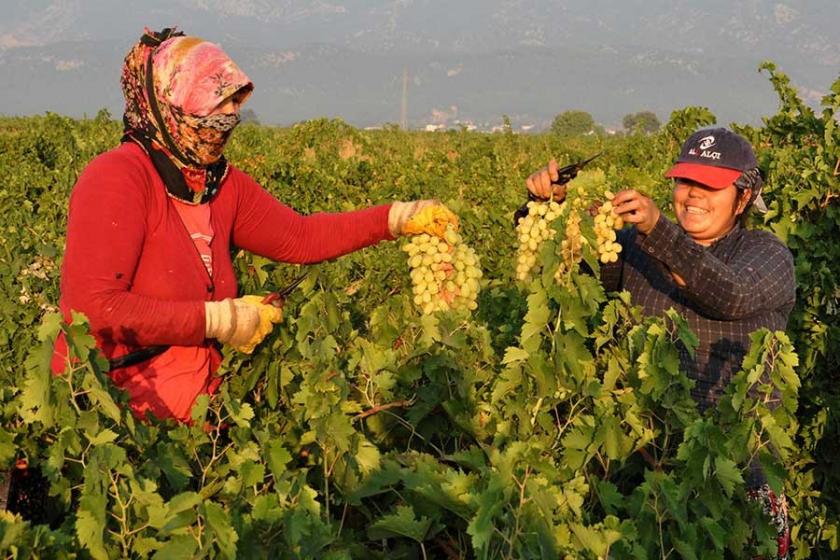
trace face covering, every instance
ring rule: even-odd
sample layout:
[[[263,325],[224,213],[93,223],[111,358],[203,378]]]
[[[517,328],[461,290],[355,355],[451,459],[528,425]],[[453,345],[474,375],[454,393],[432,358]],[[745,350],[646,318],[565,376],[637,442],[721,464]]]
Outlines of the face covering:
[[[235,94],[240,105],[247,99],[254,87],[249,79],[218,46],[196,37],[188,37],[172,29],[166,29],[160,32],[147,31],[126,57],[121,80],[125,100],[124,125],[124,140],[137,142],[146,150],[163,180],[170,195],[191,203],[205,203],[217,193],[227,173],[228,166],[223,154],[224,147],[239,120],[238,113],[214,113],[223,102]]]

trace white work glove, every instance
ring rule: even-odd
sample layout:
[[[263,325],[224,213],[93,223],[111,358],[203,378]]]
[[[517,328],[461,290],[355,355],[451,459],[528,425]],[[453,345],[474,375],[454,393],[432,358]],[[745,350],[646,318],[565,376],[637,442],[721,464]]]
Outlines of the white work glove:
[[[205,302],[205,337],[210,338],[215,338],[221,342],[229,345],[240,351],[248,354],[252,353],[254,349],[271,331],[274,325],[282,320],[282,313],[280,308],[270,304],[261,304],[263,297],[251,295],[235,299],[228,298],[224,300]]]

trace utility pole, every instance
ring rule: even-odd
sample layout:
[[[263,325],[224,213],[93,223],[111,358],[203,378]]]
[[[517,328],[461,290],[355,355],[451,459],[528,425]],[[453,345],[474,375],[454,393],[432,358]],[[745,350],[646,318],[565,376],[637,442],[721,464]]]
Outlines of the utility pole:
[[[402,95],[401,112],[400,125],[403,130],[407,130],[408,122],[408,71],[406,66],[404,66],[403,73],[403,86]]]

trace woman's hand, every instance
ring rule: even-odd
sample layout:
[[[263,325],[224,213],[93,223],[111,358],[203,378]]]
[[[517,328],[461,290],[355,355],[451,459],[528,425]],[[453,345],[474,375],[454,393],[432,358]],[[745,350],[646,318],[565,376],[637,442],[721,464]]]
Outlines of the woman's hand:
[[[413,235],[425,233],[442,238],[447,228],[450,224],[457,230],[459,223],[457,216],[437,200],[421,200],[409,202],[394,202],[389,212],[389,230],[394,237],[401,235]]]
[[[241,298],[205,302],[205,337],[210,338],[215,338],[221,342],[229,345],[244,353],[250,354],[272,329],[274,325],[282,320],[282,311],[273,305],[262,303],[263,296],[245,296]]]
[[[661,213],[655,203],[648,197],[633,189],[618,192],[612,200],[613,210],[617,214],[627,223],[635,224],[640,233],[647,235],[652,231],[656,224]]]
[[[265,296],[251,295],[245,295],[240,300],[258,309],[259,317],[259,323],[249,339],[244,344],[234,345],[235,349],[246,354],[251,354],[257,345],[272,331],[275,324],[282,322],[282,309],[280,305],[263,303],[265,300]]]
[[[526,185],[529,192],[541,199],[547,200],[551,198],[557,202],[561,202],[565,199],[566,193],[566,189],[565,185],[560,185],[552,184],[552,181],[557,181],[559,177],[557,160],[551,159],[547,166],[531,174],[526,180]]]

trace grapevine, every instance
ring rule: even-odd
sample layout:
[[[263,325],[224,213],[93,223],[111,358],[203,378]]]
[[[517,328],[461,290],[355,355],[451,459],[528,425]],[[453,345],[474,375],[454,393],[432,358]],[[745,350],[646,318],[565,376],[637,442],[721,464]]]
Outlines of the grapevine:
[[[520,273],[510,265],[523,228],[509,228],[509,206],[498,203],[498,184],[519,185],[510,202],[522,195],[522,174],[543,164],[547,136],[427,135],[399,130],[359,131],[340,121],[317,120],[286,129],[250,127],[237,130],[226,153],[231,162],[304,214],[364,207],[379,201],[433,197],[450,201],[471,233],[470,248],[448,233],[408,237],[404,253],[382,244],[311,268],[315,280],[288,300],[283,324],[249,357],[227,352],[219,392],[196,403],[192,425],[136,420],[125,408],[125,395],[110,381],[82,316],[67,326],[41,306],[58,302],[67,198],[85,163],[118,143],[123,126],[106,117],[78,121],[57,115],[0,119],[0,160],[8,171],[0,196],[4,220],[0,254],[4,314],[0,319],[4,422],[0,429],[0,468],[11,468],[21,456],[44,474],[60,524],[52,529],[0,511],[0,555],[5,558],[50,557],[340,558],[344,557],[563,558],[755,557],[748,543],[764,542],[760,555],[772,557],[772,533],[743,492],[751,461],[761,459],[789,500],[794,559],[837,557],[838,473],[832,467],[840,439],[833,417],[840,395],[831,375],[838,370],[838,251],[826,241],[837,237],[838,93],[830,93],[822,115],[799,103],[781,75],[769,67],[783,106],[763,127],[741,129],[759,151],[770,211],[753,226],[773,231],[794,251],[800,293],[787,333],[759,333],[719,407],[698,416],[677,357],[691,337],[675,311],[663,319],[644,318],[626,294],[606,294],[593,274],[580,274],[576,263],[593,264],[619,254],[608,186],[644,184],[666,214],[672,190],[660,176],[676,156],[674,141],[713,121],[707,111],[678,110],[662,134],[604,139],[603,171],[584,171],[570,183],[565,204],[532,203],[526,274],[535,278],[527,295],[506,286]],[[297,271],[244,251],[235,259],[241,293],[260,293],[285,285]],[[409,271],[424,315],[420,322],[399,292],[405,258],[421,258]],[[62,376],[52,375],[48,359],[59,330],[73,353]],[[594,149],[588,136],[549,147],[572,162]],[[481,283],[481,312],[465,319],[433,310],[474,307]],[[464,169],[486,169],[489,157],[493,173],[473,175],[464,189]],[[288,186],[327,183],[330,192]],[[586,210],[597,200],[607,200],[594,217]],[[346,144],[374,157],[348,155]],[[536,266],[559,266],[537,278]]]
[[[583,257],[583,246],[588,243],[581,230],[583,222],[580,212],[593,199],[603,197],[606,201],[600,205],[594,219],[594,229],[599,260],[604,264],[617,262],[621,247],[617,240],[616,231],[624,226],[623,218],[615,214],[612,204],[613,193],[606,188],[607,180],[603,170],[583,171],[567,186],[567,199],[560,203],[553,201],[530,201],[527,205],[529,212],[516,226],[517,243],[516,279],[525,282],[539,266],[538,255],[545,241],[552,238],[556,232],[552,224],[565,214],[566,218],[559,247],[560,264],[555,272],[555,280],[561,283]]]

